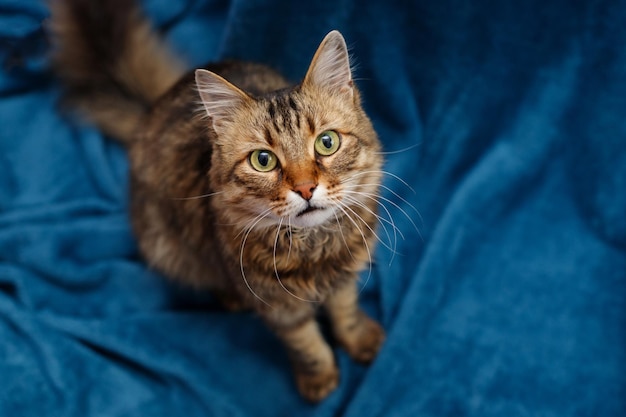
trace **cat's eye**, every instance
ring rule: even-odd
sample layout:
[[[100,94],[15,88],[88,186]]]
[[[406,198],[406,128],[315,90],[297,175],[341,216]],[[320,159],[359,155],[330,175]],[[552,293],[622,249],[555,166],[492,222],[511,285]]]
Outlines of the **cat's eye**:
[[[268,172],[274,169],[277,165],[277,158],[275,154],[270,151],[266,150],[254,150],[250,155],[249,159],[250,163],[255,170],[262,172]]]
[[[324,156],[328,156],[333,154],[339,149],[340,143],[340,138],[339,134],[335,131],[329,130],[330,131],[325,131],[318,136],[317,137],[314,144],[315,151],[320,155]]]

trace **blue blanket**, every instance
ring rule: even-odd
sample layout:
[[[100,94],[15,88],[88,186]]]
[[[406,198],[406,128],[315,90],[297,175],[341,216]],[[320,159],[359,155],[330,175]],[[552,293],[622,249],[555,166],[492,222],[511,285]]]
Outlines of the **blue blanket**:
[[[626,4],[609,0],[441,1],[418,0],[413,2],[250,0],[144,1],[147,13],[192,66],[220,58],[241,58],[271,64],[294,80],[301,78],[320,39],[333,28],[342,31],[356,60],[355,76],[387,154],[384,200],[398,232],[386,222],[371,271],[363,274],[362,305],[386,327],[389,339],[371,367],[356,365],[340,350],[341,387],[317,407],[306,403],[297,394],[282,346],[257,318],[248,313],[225,313],[208,297],[171,284],[142,264],[127,219],[127,160],[124,150],[89,126],[81,125],[57,110],[59,87],[50,70],[44,25],[48,11],[41,0],[0,1],[0,416],[338,416],[357,417],[380,416],[626,416],[626,45]]]

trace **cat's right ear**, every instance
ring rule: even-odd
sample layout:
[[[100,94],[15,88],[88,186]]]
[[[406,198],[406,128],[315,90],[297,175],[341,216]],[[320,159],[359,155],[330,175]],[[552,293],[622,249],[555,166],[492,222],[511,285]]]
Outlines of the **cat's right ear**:
[[[337,92],[346,94],[352,97],[353,91],[353,84],[350,65],[349,56],[345,40],[339,31],[334,30],[327,35],[321,43],[313,58],[303,83],[325,88]]]
[[[234,111],[247,103],[251,98],[244,92],[220,76],[210,71],[198,68],[195,72],[196,85],[202,102],[207,114],[212,120],[214,129],[218,132],[226,124],[231,121]]]

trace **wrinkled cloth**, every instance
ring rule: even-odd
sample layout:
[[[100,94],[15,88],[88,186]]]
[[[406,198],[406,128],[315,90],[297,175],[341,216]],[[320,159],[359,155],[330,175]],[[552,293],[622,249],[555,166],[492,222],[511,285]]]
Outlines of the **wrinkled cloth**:
[[[371,268],[362,275],[361,305],[384,325],[389,336],[377,359],[369,368],[353,363],[341,349],[335,349],[341,373],[340,387],[319,405],[308,404],[297,394],[284,348],[253,313],[225,313],[210,296],[178,287],[144,266],[128,221],[128,164],[125,150],[90,126],[59,111],[60,85],[51,71],[45,26],[46,4],[36,0],[0,0],[0,351],[0,416],[349,416],[507,416],[626,416],[626,46],[626,3],[611,1],[414,1],[410,2],[249,0],[143,1],[146,11],[169,42],[194,66],[227,57],[271,64],[295,82],[302,78],[317,46],[327,31],[340,29],[354,57],[355,79],[384,147],[386,162],[378,245]]]

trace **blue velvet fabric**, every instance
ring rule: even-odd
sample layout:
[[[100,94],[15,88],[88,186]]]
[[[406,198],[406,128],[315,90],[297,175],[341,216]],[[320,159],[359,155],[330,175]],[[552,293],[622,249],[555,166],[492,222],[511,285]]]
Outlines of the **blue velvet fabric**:
[[[226,57],[270,63],[295,81],[302,77],[319,41],[333,28],[343,32],[354,56],[356,79],[387,154],[384,201],[400,232],[381,229],[381,238],[396,254],[381,244],[362,294],[362,306],[382,322],[389,336],[375,363],[368,368],[352,363],[343,351],[337,349],[341,386],[320,405],[309,405],[298,397],[281,344],[251,313],[224,313],[206,296],[173,286],[141,263],[127,218],[127,160],[123,149],[89,126],[78,125],[56,110],[60,87],[50,72],[43,22],[48,14],[44,2],[0,0],[0,405],[1,416],[359,416],[626,416],[626,29],[626,3],[608,0],[440,1],[383,2],[348,0],[297,2],[289,0],[145,0],[145,8],[169,40],[194,65]]]

